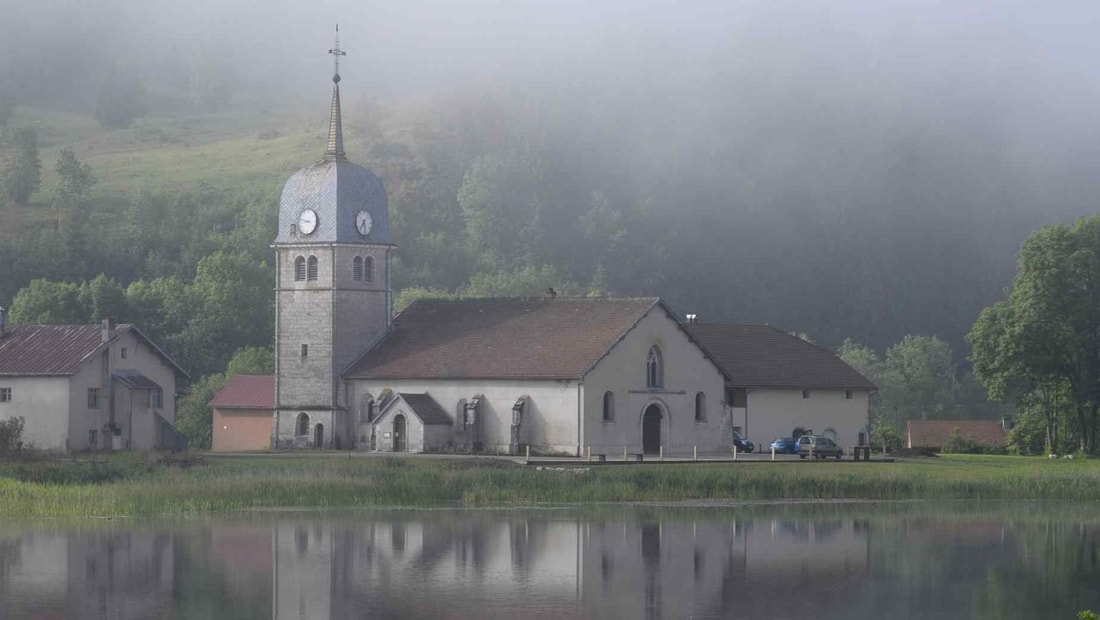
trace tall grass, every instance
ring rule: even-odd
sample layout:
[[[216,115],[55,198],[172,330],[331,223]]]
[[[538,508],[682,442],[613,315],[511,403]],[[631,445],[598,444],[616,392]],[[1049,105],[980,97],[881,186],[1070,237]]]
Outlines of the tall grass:
[[[841,463],[817,464],[783,463],[753,463],[662,466],[656,465],[596,467],[574,471],[541,470],[499,461],[273,457],[211,459],[210,465],[186,469],[128,463],[118,468],[129,473],[106,482],[83,480],[61,483],[56,480],[31,481],[0,477],[0,516],[43,517],[83,517],[148,516],[262,509],[297,508],[476,506],[534,506],[612,502],[754,501],[782,499],[828,500],[847,499],[895,500],[904,499],[1027,499],[1100,501],[1100,461],[1049,462],[1020,457],[960,456],[887,464]]]

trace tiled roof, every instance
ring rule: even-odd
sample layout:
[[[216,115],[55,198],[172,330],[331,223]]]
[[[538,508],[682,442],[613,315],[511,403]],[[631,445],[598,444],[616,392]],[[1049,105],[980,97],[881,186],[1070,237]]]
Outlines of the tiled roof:
[[[87,358],[102,348],[102,325],[18,325],[5,327],[4,335],[0,339],[0,375],[70,375],[76,373]],[[187,376],[186,372],[161,349],[132,324],[121,324],[116,326],[116,335],[130,331],[147,344],[181,375]]]
[[[236,375],[227,384],[210,402],[211,407],[222,408],[273,409],[275,405],[275,377],[271,375]]]
[[[452,421],[436,401],[429,394],[401,393],[400,396],[408,405],[422,422],[427,425],[437,424],[442,425],[450,425]]]
[[[354,378],[431,379],[452,378],[580,378],[652,308],[661,304],[657,298],[559,298],[438,301],[418,301],[399,315],[391,332],[353,365],[345,375]]]
[[[161,389],[161,386],[136,369],[119,369],[111,373],[112,377],[118,380],[127,386],[132,389],[147,390],[156,390]]]
[[[939,448],[944,446],[957,429],[960,437],[969,439],[982,446],[1000,446],[1005,443],[1007,434],[1000,423],[991,421],[943,420],[917,421],[908,421],[908,439],[910,447],[928,447]]]
[[[830,351],[766,325],[690,324],[687,328],[717,360],[730,379],[729,384],[736,387],[757,388],[825,389],[875,389],[875,385]]]
[[[0,339],[0,375],[68,375],[77,373],[85,360],[103,346],[100,325],[16,325],[6,327],[4,335]]]

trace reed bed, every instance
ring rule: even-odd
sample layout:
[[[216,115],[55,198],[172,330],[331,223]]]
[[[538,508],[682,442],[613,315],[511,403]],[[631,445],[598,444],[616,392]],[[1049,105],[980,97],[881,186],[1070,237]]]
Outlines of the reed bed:
[[[86,466],[107,468],[114,473],[108,481],[77,475],[73,482],[60,481],[55,473],[46,481],[29,481],[0,466],[0,517],[138,517],[271,509],[323,509],[376,507],[495,506],[537,506],[627,502],[754,501],[785,499],[827,500],[982,499],[1100,501],[1100,460],[1055,461],[1001,456],[954,456],[879,464],[855,463],[742,463],[734,464],[599,466],[575,470],[537,469],[504,461],[455,459],[294,457],[208,458],[203,466],[184,468],[138,461],[120,454],[120,462]]]

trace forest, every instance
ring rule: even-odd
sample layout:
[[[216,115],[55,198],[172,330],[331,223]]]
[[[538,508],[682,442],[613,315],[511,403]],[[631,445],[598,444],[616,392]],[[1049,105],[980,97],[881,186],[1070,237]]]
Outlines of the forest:
[[[881,385],[874,417],[899,432],[909,418],[999,418],[1015,400],[1003,390],[995,403],[973,370],[967,336],[983,309],[1008,295],[1021,245],[1035,230],[1095,212],[1100,148],[1091,114],[1100,95],[1075,56],[1049,42],[1051,31],[1029,13],[949,14],[949,28],[921,13],[885,18],[864,2],[831,9],[700,13],[686,33],[649,14],[615,30],[599,29],[622,14],[575,16],[569,49],[541,29],[490,54],[456,53],[465,63],[411,50],[365,26],[342,31],[350,54],[342,71],[349,159],[375,170],[387,187],[397,254],[393,281],[402,303],[419,296],[536,295],[548,287],[574,295],[656,295],[705,322],[769,323],[835,350]],[[329,92],[328,25],[309,44],[298,34],[282,50],[250,33],[244,46],[222,27],[188,39],[189,21],[154,48],[136,19],[174,19],[118,1],[108,19],[89,13],[86,28],[57,38],[53,55],[35,57],[26,26],[50,10],[25,8],[0,31],[0,123],[3,127],[0,222],[0,302],[14,322],[87,322],[109,315],[138,325],[211,390],[239,350],[261,371],[273,332],[271,248],[281,181],[321,155]],[[378,58],[407,52],[408,61],[389,65]],[[708,17],[722,27],[701,28]]]

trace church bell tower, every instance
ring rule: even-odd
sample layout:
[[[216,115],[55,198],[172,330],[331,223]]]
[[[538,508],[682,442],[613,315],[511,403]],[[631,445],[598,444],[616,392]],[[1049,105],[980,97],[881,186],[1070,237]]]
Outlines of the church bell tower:
[[[348,406],[342,373],[365,351],[387,333],[392,318],[391,259],[393,248],[389,230],[387,197],[382,182],[372,172],[347,160],[343,142],[339,85],[339,61],[342,56],[337,28],[336,43],[329,52],[334,56],[333,88],[326,150],[321,160],[294,173],[285,184],[280,198],[279,227],[273,246],[276,251],[275,409],[272,441],[274,448],[326,448],[347,449],[353,447],[354,435],[349,432]]]

